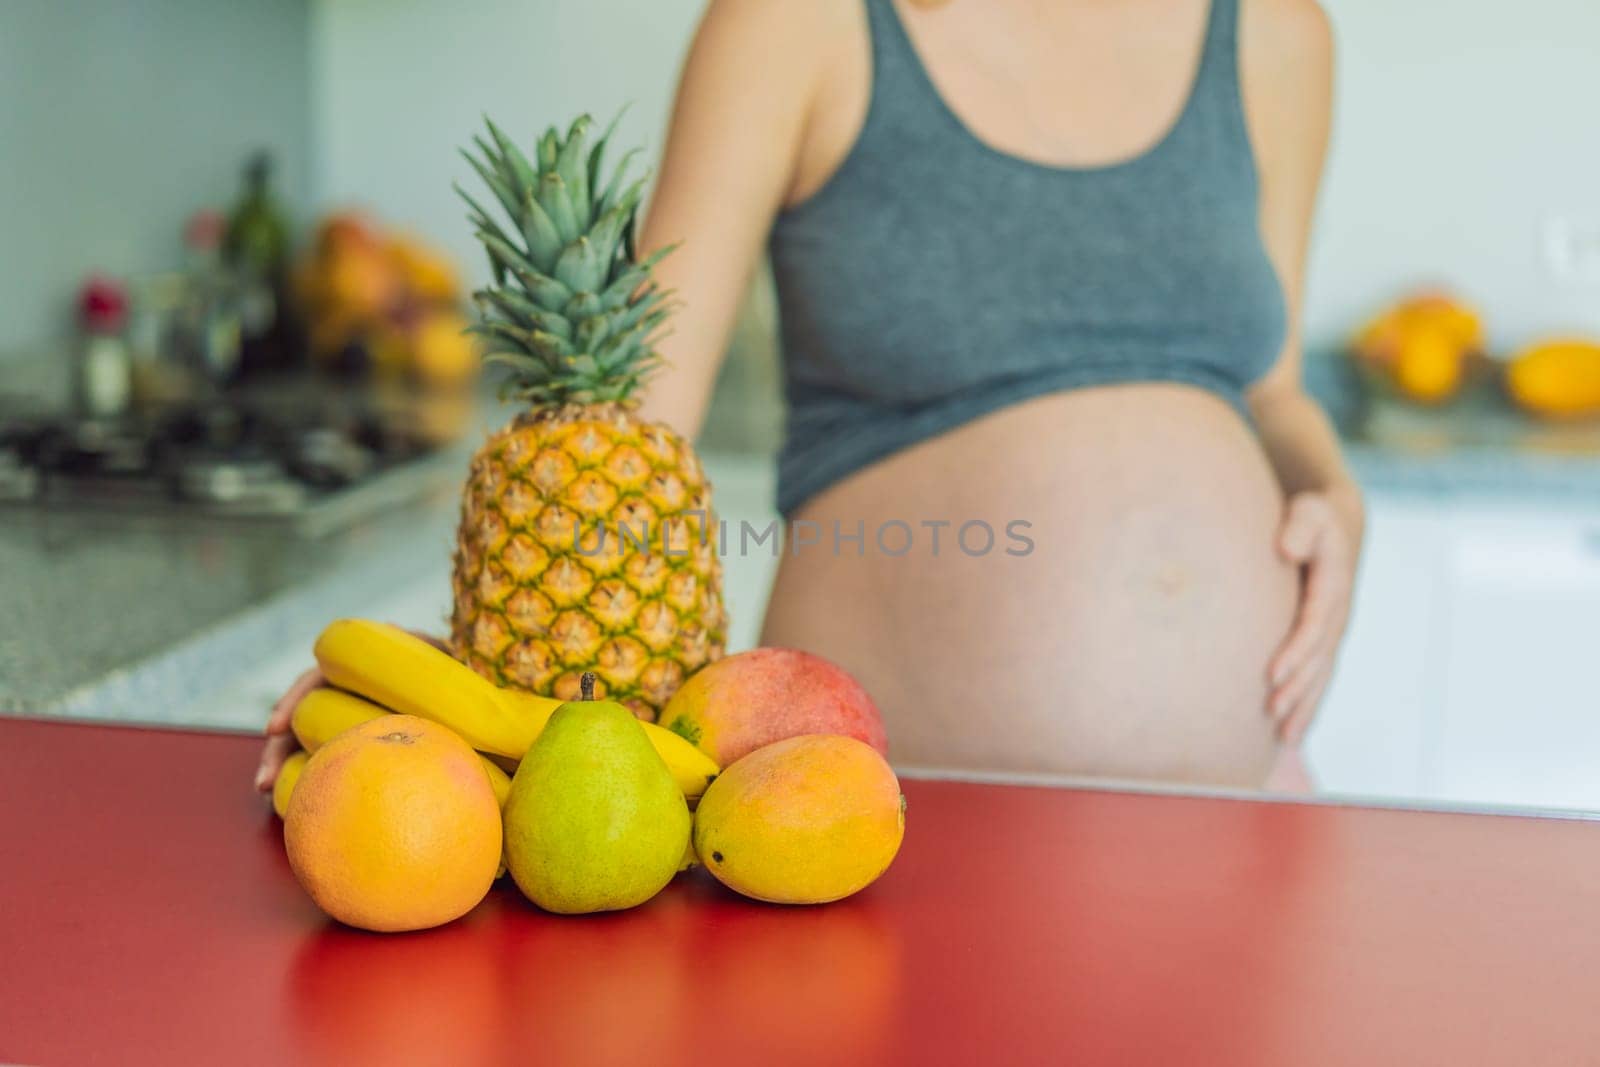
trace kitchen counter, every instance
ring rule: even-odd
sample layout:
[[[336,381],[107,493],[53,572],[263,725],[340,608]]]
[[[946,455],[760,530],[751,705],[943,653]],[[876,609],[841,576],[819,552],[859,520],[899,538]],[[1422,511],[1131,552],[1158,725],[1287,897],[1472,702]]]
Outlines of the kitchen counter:
[[[429,457],[407,474],[413,490],[407,501],[312,536],[285,523],[207,518],[185,519],[0,506],[0,664],[0,714],[34,714],[124,721],[258,727],[265,714],[266,692],[278,692],[309,659],[310,641],[326,622],[342,615],[363,614],[442,631],[448,616],[450,555],[459,514],[459,493],[475,440]],[[770,498],[770,464],[761,457],[705,456],[724,516],[757,518]],[[744,641],[751,643],[765,594],[752,567],[729,560],[725,578],[753,608],[742,612]],[[237,679],[266,671],[246,705],[238,697]]]
[[[1377,810],[1225,799],[908,780],[908,831],[901,855],[881,881],[850,900],[819,908],[765,906],[731,895],[701,871],[685,875],[644,908],[582,919],[544,915],[503,885],[467,918],[431,933],[368,935],[327,921],[295,885],[282,850],[280,824],[247,784],[257,751],[249,737],[0,720],[0,849],[7,859],[0,919],[0,1061],[36,1063],[442,1064],[525,1063],[1156,1063],[1269,1065],[1589,1062],[1600,1045],[1600,1016],[1593,1011],[1593,961],[1600,956],[1600,824],[1585,821]]]
[[[0,507],[0,712],[100,713],[114,717],[138,717],[141,708],[160,718],[160,707],[207,689],[275,647],[273,641],[307,612],[323,611],[323,621],[339,613],[339,603],[362,603],[429,564],[448,558],[467,452],[459,448],[427,458],[405,475],[415,483],[408,501],[321,536],[308,536],[285,523],[207,517],[153,516],[13,506]]]
[[[1512,506],[1600,507],[1600,455],[1545,453],[1533,450],[1493,447],[1432,449],[1421,446],[1405,449],[1347,438],[1344,443],[1345,454],[1359,482],[1369,491],[1414,494],[1453,498],[1470,497],[1485,498]]]

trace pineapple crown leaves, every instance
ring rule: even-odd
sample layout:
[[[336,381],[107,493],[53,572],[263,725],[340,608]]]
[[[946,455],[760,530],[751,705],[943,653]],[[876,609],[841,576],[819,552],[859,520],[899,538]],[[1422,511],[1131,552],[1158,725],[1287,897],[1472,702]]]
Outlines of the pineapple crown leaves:
[[[499,217],[457,184],[491,267],[493,284],[473,294],[481,318],[470,330],[486,339],[488,361],[506,365],[511,373],[502,391],[537,406],[628,401],[661,361],[653,346],[660,328],[675,306],[651,276],[652,269],[675,245],[638,260],[634,234],[637,212],[648,175],[630,181],[627,171],[636,150],[626,153],[607,174],[602,172],[605,152],[621,113],[589,149],[588,140],[593,121],[587,114],[577,117],[564,137],[551,126],[526,154],[487,117],[487,136],[473,137],[474,151],[461,152],[499,207]]]

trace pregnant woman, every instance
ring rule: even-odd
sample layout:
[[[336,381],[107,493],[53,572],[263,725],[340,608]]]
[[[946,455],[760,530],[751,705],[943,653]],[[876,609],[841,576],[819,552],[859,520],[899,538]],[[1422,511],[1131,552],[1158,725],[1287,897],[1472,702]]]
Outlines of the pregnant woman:
[[[713,0],[688,58],[643,246],[685,240],[659,271],[684,301],[645,412],[691,434],[699,426],[746,281],[768,247],[777,279],[790,422],[779,466],[779,509],[818,543],[785,553],[768,608],[762,643],[808,649],[845,665],[880,702],[897,763],[908,766],[1080,774],[1238,785],[1284,782],[1329,676],[1346,619],[1363,521],[1361,502],[1326,418],[1301,387],[1298,323],[1303,262],[1330,117],[1330,30],[1313,0]],[[975,521],[997,532],[994,550],[970,555],[955,541],[959,526]],[[282,732],[301,686],[278,705],[269,731]],[[284,740],[264,755],[262,782],[274,777]]]

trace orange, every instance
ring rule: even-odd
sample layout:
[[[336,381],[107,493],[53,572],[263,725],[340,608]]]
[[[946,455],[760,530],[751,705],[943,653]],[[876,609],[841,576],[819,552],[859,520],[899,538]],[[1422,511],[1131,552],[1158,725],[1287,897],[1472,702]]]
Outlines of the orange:
[[[346,730],[317,750],[306,764],[290,798],[285,817],[285,843],[291,867],[303,888],[326,913],[347,924],[375,931],[415,930],[439,925],[464,915],[488,893],[499,863],[502,836],[499,803],[475,751],[448,728],[408,715],[387,715]]]
[[[1551,341],[1534,345],[1520,352],[1505,368],[1505,383],[1513,399],[1526,410],[1534,414],[1554,418],[1571,418],[1600,415],[1600,343],[1573,339]]]
[[[1441,328],[1428,328],[1414,331],[1403,339],[1392,368],[1395,383],[1407,397],[1418,402],[1436,404],[1448,400],[1458,392],[1463,381],[1465,368],[1465,356],[1458,343]]]

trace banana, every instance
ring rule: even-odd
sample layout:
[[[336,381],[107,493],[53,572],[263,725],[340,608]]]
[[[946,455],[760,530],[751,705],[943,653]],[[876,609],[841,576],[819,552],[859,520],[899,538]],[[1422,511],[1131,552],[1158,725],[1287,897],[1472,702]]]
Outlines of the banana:
[[[520,761],[506,757],[491,755],[487,755],[484,757],[492,762],[508,775],[514,775],[519,765]]]
[[[511,786],[511,780],[507,773],[485,756],[479,753],[480,759],[495,795],[498,804],[503,811]]]
[[[302,751],[291,754],[281,767],[272,792],[272,799],[274,810],[280,818],[285,817],[292,792],[309,758],[308,753]]]
[[[667,766],[692,808],[709,784],[720,772],[718,765],[707,755],[678,734],[652,723],[641,722],[650,741]]]
[[[357,725],[388,713],[386,709],[354,695],[330,688],[319,688],[308,693],[293,710],[291,721],[291,730],[307,752],[313,752],[339,734]]]
[[[344,619],[330,624],[318,638],[313,652],[326,678],[335,685],[397,712],[416,715],[451,728],[478,751],[519,760],[542,728],[544,720],[529,709],[547,707],[552,712],[560,701],[530,696],[514,704],[501,699],[496,687],[445,652],[394,626],[364,620]]]
[[[322,688],[307,695],[293,716],[292,727],[306,749],[313,749],[337,733],[387,710],[415,715],[448,726],[482,754],[496,790],[509,789],[508,777],[562,701],[517,690],[498,688],[443,651],[394,626],[362,620],[346,619],[329,624],[315,644],[314,654],[327,680],[347,693]],[[721,769],[710,757],[676,734],[652,723],[640,722],[648,737],[692,806]]]

